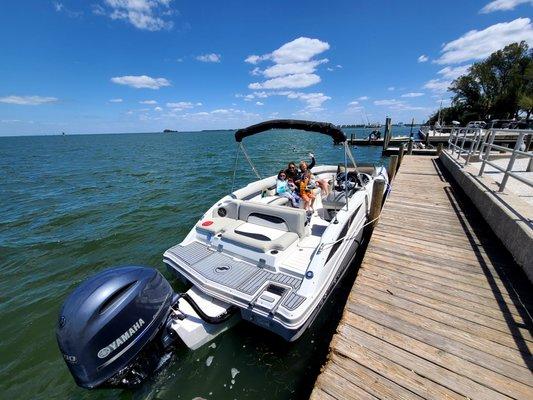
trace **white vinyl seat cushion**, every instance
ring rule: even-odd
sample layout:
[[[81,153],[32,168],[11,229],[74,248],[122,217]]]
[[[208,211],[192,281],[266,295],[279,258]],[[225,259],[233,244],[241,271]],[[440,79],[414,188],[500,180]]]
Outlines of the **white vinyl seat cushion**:
[[[247,222],[237,227],[225,231],[222,235],[221,239],[223,243],[225,242],[250,249],[257,252],[265,253],[274,250],[282,251],[286,249],[292,244],[300,238],[296,233],[284,231]]]
[[[267,196],[260,198],[256,200],[250,200],[250,202],[254,202],[256,203],[272,205],[283,206],[289,203],[289,199],[288,198],[275,195],[271,196]]]

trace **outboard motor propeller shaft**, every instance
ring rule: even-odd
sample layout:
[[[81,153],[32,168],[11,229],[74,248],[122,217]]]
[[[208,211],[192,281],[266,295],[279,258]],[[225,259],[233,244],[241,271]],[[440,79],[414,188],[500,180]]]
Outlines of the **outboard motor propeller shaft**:
[[[166,279],[155,269],[136,266],[127,266],[105,270],[86,280],[67,298],[61,310],[56,333],[58,344],[69,369],[78,385],[87,388],[94,388],[104,386],[133,386],[139,383],[157,367],[160,359],[166,349],[176,339],[168,331],[167,326],[171,308],[177,297]]]

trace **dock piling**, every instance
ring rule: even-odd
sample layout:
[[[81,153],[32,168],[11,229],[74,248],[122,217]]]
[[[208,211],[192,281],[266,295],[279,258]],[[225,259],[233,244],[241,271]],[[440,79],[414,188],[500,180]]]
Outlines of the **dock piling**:
[[[393,155],[390,157],[388,169],[389,182],[392,182],[396,173],[398,166],[398,155]]]
[[[379,217],[381,210],[383,202],[383,195],[385,187],[385,182],[380,179],[375,179],[373,185],[372,197],[371,201],[370,210],[368,218],[370,222],[369,227],[371,229],[373,229],[377,222],[377,218]]]
[[[389,117],[387,117],[385,123],[384,133],[383,146],[383,150],[386,150],[388,147],[391,137],[391,118]]]
[[[443,150],[443,145],[444,147],[443,143],[439,143],[437,146],[437,153],[436,153],[438,157],[441,154]]]
[[[400,144],[398,154],[398,168],[399,168],[402,162],[404,154],[404,143]]]
[[[408,142],[407,150],[407,154],[410,155],[412,155],[413,146],[413,142],[412,137]]]

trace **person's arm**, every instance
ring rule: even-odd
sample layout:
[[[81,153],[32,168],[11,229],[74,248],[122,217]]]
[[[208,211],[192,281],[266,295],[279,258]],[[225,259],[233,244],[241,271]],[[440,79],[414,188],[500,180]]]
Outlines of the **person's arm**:
[[[278,195],[283,193],[286,192],[286,184],[284,181],[278,180],[277,181],[276,188],[276,192]]]
[[[315,158],[313,153],[309,153],[309,157],[310,156],[312,161],[311,162],[308,166],[309,171],[310,170],[314,167],[316,163]]]

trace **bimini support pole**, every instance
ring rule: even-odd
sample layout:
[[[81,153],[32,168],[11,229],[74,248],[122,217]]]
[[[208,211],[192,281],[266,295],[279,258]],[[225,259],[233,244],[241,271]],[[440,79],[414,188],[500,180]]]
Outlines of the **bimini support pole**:
[[[241,141],[240,143],[240,147],[244,155],[251,167],[253,171],[258,179],[262,179],[260,175],[255,167],[247,153],[243,143]]]
[[[344,163],[345,183],[345,193],[346,207],[347,212],[348,210],[348,167],[347,160],[348,150],[347,143],[345,140],[344,145]]]
[[[354,158],[349,146],[348,146],[347,142],[344,143],[345,147],[345,150],[348,155],[349,158],[357,172],[357,166]]]
[[[236,176],[236,172],[238,163],[239,151],[240,147],[241,146],[237,145],[236,148],[235,160],[233,174],[231,189],[230,193],[233,193]]]

